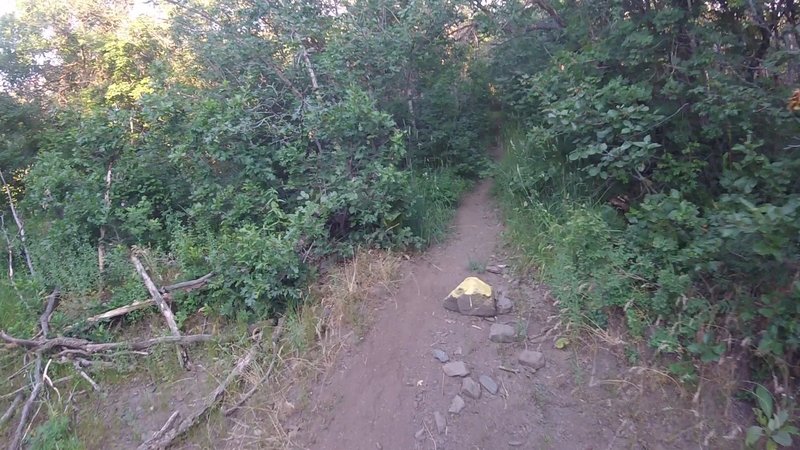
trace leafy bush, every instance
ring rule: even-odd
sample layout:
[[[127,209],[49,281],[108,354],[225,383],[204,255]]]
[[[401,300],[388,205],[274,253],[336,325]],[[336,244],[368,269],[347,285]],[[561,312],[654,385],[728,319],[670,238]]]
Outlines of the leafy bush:
[[[518,240],[529,239],[533,256],[554,268],[545,271],[561,293],[561,304],[576,321],[588,319],[602,326],[610,315],[622,313],[634,335],[647,335],[654,348],[693,356],[705,362],[716,360],[732,349],[723,341],[730,335],[744,338],[745,349],[781,369],[787,382],[789,368],[797,364],[800,347],[798,299],[800,295],[800,227],[798,219],[800,184],[796,175],[800,159],[794,151],[800,131],[800,118],[784,106],[790,88],[757,70],[780,72],[786,68],[767,66],[768,54],[782,55],[767,42],[762,60],[739,66],[752,45],[764,44],[758,36],[747,36],[745,46],[737,43],[741,30],[727,19],[742,11],[743,5],[712,8],[705,1],[689,10],[659,1],[649,13],[614,2],[606,2],[611,13],[599,16],[587,13],[598,5],[575,5],[566,11],[567,33],[542,37],[553,56],[545,67],[511,75],[503,93],[508,109],[526,132],[515,138],[502,182],[512,220],[533,220],[534,231],[518,226]]]

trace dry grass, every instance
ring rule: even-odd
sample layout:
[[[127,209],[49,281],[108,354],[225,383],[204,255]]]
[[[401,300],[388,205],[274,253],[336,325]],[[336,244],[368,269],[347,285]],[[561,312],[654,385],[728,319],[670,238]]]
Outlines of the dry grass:
[[[334,363],[340,351],[354,341],[351,337],[363,334],[368,329],[370,300],[392,291],[397,280],[396,276],[401,258],[388,252],[370,250],[360,252],[352,259],[334,268],[316,285],[310,290],[308,300],[287,313],[281,329],[272,344],[272,352],[257,364],[253,364],[244,375],[243,392],[252,386],[263,385],[249,402],[228,418],[213,418],[210,427],[217,428],[218,433],[210,432],[204,441],[216,448],[234,449],[249,448],[283,449],[295,447],[299,426],[297,413],[309,406],[313,388],[319,377],[327,372]],[[235,403],[240,394],[231,393],[228,403]],[[269,374],[270,365],[275,365]]]

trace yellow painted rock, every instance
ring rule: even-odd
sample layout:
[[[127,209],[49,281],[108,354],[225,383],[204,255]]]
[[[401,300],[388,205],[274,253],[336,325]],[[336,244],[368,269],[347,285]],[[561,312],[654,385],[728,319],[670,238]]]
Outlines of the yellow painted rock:
[[[452,291],[444,301],[444,308],[453,311],[466,315],[487,317],[496,315],[497,311],[492,293],[492,289],[490,285],[475,277],[468,277]]]

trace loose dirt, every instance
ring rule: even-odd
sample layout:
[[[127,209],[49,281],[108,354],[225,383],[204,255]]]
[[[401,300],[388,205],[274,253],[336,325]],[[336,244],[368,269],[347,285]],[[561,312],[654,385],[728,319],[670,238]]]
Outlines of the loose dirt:
[[[706,388],[695,398],[665,373],[643,366],[631,368],[624,353],[634,347],[609,333],[566,333],[547,288],[528,275],[481,272],[486,265],[508,264],[502,245],[503,225],[490,194],[491,182],[485,181],[461,201],[449,240],[408,261],[401,269],[400,287],[394,294],[374,299],[373,325],[361,341],[347,350],[311,394],[310,404],[299,413],[301,424],[297,447],[322,450],[395,449],[657,449],[742,447],[741,423],[745,422],[742,406],[720,393],[726,390]],[[527,340],[509,345],[489,342],[489,327],[496,322],[443,310],[442,299],[467,276],[477,276],[497,289],[503,289],[516,304],[513,313],[493,319],[500,324],[527,320]],[[432,354],[433,349],[445,350],[452,361],[464,361],[475,381],[487,374],[500,386],[496,396],[484,389],[479,400],[463,396],[467,406],[458,414],[447,413],[454,396],[460,392],[462,379],[444,376],[442,365]],[[516,357],[524,349],[544,352],[547,366],[535,372],[520,365]],[[556,338],[569,335],[571,342],[563,349],[554,348]],[[438,411],[447,421],[441,434],[433,418]]]

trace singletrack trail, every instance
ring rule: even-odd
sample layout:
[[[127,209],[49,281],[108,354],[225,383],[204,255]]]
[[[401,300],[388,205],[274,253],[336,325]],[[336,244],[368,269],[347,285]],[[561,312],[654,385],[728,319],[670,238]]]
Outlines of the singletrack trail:
[[[565,331],[549,291],[529,276],[514,276],[508,268],[506,273],[479,273],[482,266],[506,264],[501,244],[503,225],[490,193],[491,181],[483,181],[461,201],[449,239],[404,263],[397,291],[375,301],[374,319],[364,339],[344,353],[310,397],[298,446],[317,450],[500,449],[504,448],[586,450],[604,449],[740,448],[743,437],[722,438],[737,426],[727,418],[731,400],[707,394],[701,402],[691,403],[691,395],[670,379],[651,370],[632,371],[623,360],[624,341],[607,333],[596,333],[569,344],[566,349],[556,349],[552,343]],[[442,301],[455,286],[468,276],[477,276],[495,288],[504,290],[515,303],[512,313],[491,319],[466,316],[443,309]],[[458,414],[448,413],[453,397],[461,392],[462,378],[445,376],[440,362],[432,357],[432,349],[443,349],[452,361],[464,361],[476,382],[482,374],[491,377],[500,388],[495,396],[483,388],[479,400],[462,395],[466,405]],[[501,344],[489,341],[489,329],[493,323],[526,323],[527,340]],[[543,352],[547,365],[536,372],[519,364],[518,355],[524,349]],[[447,424],[441,431],[433,417],[438,412]]]

